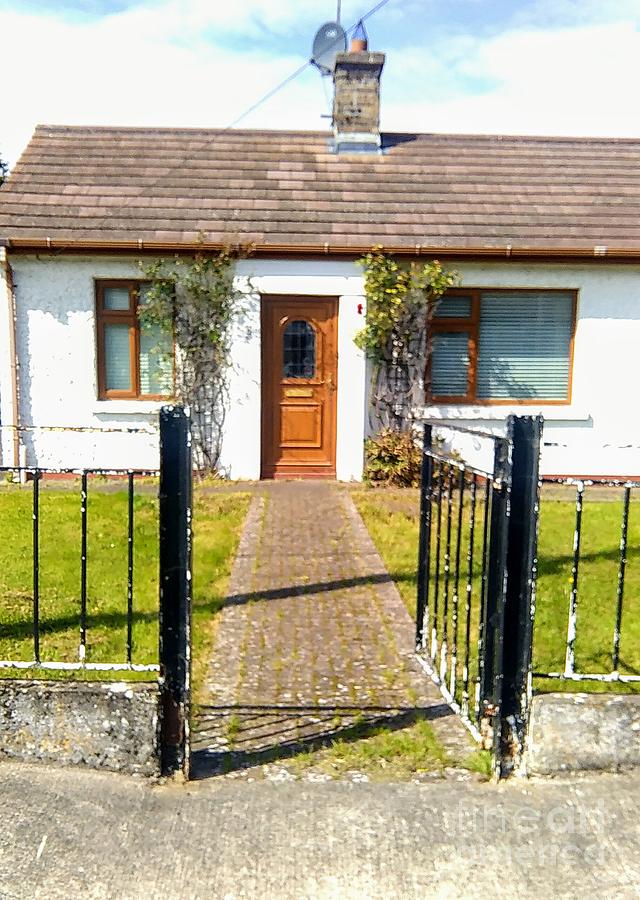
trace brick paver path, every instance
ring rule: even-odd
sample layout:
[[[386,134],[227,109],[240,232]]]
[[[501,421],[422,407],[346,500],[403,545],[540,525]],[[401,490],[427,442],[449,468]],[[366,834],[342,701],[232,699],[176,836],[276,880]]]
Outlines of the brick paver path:
[[[339,734],[356,722],[400,724],[420,716],[430,717],[444,745],[469,748],[464,730],[413,658],[414,626],[347,491],[334,483],[285,482],[261,485],[253,499],[232,574],[228,600],[220,616],[212,662],[206,688],[206,703],[196,722],[193,746],[195,771],[243,766],[268,760]]]

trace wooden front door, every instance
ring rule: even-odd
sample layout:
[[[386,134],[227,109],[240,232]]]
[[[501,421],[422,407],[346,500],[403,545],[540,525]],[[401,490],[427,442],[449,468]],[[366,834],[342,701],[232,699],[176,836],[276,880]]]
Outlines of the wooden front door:
[[[296,477],[335,477],[337,369],[337,298],[301,298],[289,296],[262,296],[262,457],[261,474],[263,478]]]

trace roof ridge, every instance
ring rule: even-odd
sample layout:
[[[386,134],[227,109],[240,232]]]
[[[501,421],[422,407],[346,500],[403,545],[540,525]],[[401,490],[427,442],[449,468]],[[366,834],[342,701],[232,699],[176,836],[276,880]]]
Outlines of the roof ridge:
[[[41,123],[36,126],[34,133],[45,131],[78,133],[85,132],[148,134],[175,134],[180,135],[199,134],[255,137],[257,135],[327,138],[332,132],[325,130],[287,129],[244,129],[216,128],[193,126],[150,126],[51,124]],[[640,142],[640,133],[635,137],[600,135],[568,135],[505,133],[439,132],[387,131],[383,130],[381,134],[383,138],[423,138],[465,140],[481,140],[505,142],[532,142],[583,143],[587,144],[606,143],[635,144]]]

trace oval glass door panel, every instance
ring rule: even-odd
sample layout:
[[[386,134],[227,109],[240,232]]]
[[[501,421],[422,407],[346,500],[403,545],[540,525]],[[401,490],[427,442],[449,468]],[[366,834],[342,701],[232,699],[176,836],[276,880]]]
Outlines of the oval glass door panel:
[[[307,320],[293,320],[288,323],[283,333],[283,379],[313,379],[316,372],[316,334],[314,328]]]

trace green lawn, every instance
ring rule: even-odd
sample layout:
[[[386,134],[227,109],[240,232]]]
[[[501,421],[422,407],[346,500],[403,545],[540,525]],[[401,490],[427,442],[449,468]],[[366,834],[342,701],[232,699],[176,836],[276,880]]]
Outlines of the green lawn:
[[[578,635],[576,643],[576,669],[581,672],[610,672],[615,613],[622,503],[622,491],[599,492],[593,488],[587,490],[584,506],[578,605]],[[539,542],[539,573],[534,641],[534,669],[541,671],[562,671],[564,663],[571,575],[575,506],[566,493],[544,488],[542,497]],[[356,489],[352,496],[411,613],[415,616],[418,525],[418,493],[413,490],[383,489]],[[619,672],[629,674],[640,674],[640,499],[631,502]],[[634,691],[640,687],[582,682],[578,685],[564,681],[537,679],[535,685],[538,690],[611,690]],[[477,613],[481,546],[481,529],[476,525],[473,607]],[[462,525],[462,567],[465,571],[467,525]],[[472,640],[477,632],[477,616],[472,616]],[[455,513],[452,539],[455,546]]]
[[[74,662],[78,660],[80,595],[80,513],[79,492],[67,484],[44,483],[40,496],[40,647],[42,660]],[[127,559],[127,492],[99,482],[90,482],[88,505],[88,571],[87,662],[126,662]],[[207,642],[211,640],[214,614],[221,606],[231,563],[248,504],[247,493],[206,493],[196,491],[194,505],[194,599],[193,603],[194,673],[196,680]],[[0,659],[19,660],[33,659],[32,522],[32,495],[30,486],[3,485],[0,491]],[[153,484],[139,487],[135,499],[133,631],[133,663],[158,663],[158,503]],[[84,673],[71,673],[71,677],[132,677],[132,673]],[[27,677],[35,670],[0,670],[0,676]],[[47,677],[58,674],[47,671]]]

